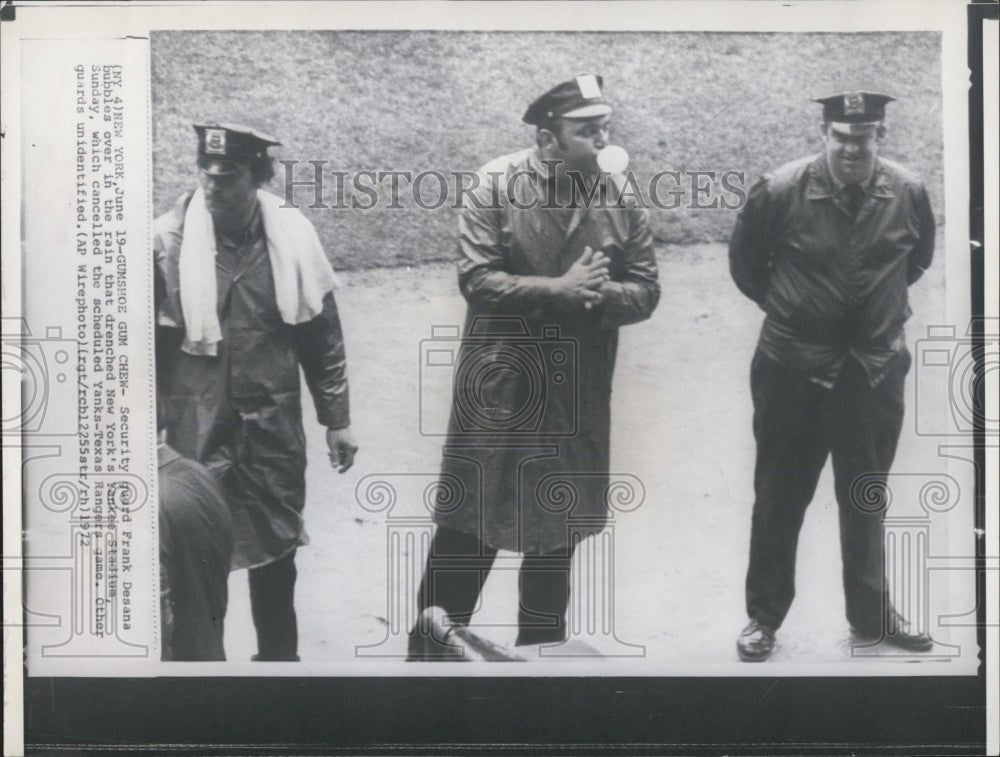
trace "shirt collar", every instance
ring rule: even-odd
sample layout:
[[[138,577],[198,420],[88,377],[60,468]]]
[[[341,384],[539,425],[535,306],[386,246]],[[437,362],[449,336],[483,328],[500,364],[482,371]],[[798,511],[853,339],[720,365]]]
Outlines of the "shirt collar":
[[[245,233],[242,239],[235,239],[221,233],[218,234],[218,239],[228,246],[233,248],[237,248],[258,239],[262,233],[262,225],[260,205],[255,199],[254,209],[251,216]]]

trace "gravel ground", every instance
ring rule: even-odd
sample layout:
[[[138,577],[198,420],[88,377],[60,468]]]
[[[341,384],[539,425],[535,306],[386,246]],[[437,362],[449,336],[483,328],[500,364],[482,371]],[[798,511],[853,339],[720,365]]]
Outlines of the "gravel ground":
[[[872,671],[853,657],[843,609],[837,515],[830,469],[825,470],[800,537],[796,600],[779,636],[778,648],[769,666],[738,665],[734,641],[744,622],[743,584],[749,545],[753,455],[748,373],[762,314],[729,281],[724,245],[660,249],[662,300],[651,321],[622,329],[612,411],[612,472],[636,475],[646,489],[641,505],[614,517],[611,547],[600,553],[613,567],[612,594],[604,598],[611,609],[590,633],[585,622],[580,638],[606,655],[633,657],[629,672],[660,675],[695,669],[704,674],[756,673],[783,661],[803,670],[832,662],[829,675]],[[354,469],[341,476],[330,470],[321,429],[311,417],[306,428],[309,445],[306,521],[312,543],[299,551],[297,596],[301,656],[306,663],[350,663],[361,658],[375,665],[364,672],[401,671],[385,662],[402,656],[421,562],[417,549],[395,535],[427,531],[426,487],[433,483],[439,463],[441,438],[419,433],[445,424],[450,387],[446,375],[421,369],[421,349],[435,325],[461,325],[464,309],[451,264],[345,273],[338,300],[346,333],[352,397],[352,424],[361,446]],[[501,554],[473,623],[485,635],[504,644],[514,641],[517,556]],[[930,575],[930,627],[938,641],[958,641],[957,631],[937,625],[938,615],[973,610],[972,572]],[[256,651],[244,571],[231,576],[225,645],[230,661],[246,660]],[[907,418],[894,471],[927,473],[945,471],[935,439],[914,434],[914,370],[909,376]],[[912,344],[944,308],[943,266],[938,265],[910,291],[914,314],[907,332]],[[960,509],[932,521],[932,556],[951,538],[950,555],[965,554],[959,526],[971,525],[971,499],[966,496]],[[575,581],[595,581],[594,560],[583,565],[578,551]],[[946,391],[941,383],[936,407],[920,406],[933,418],[946,412]],[[955,652],[944,644],[925,660],[949,659]],[[924,665],[922,673],[955,666]],[[368,489],[377,480],[392,486]]]

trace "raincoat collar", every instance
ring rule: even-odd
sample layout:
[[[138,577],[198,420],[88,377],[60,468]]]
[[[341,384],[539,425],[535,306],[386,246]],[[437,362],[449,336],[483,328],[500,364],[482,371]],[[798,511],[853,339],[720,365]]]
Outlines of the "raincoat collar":
[[[166,443],[162,443],[158,445],[157,453],[158,459],[158,468],[161,468],[177,459],[181,458],[181,455],[168,444]]]
[[[538,175],[540,180],[545,181],[552,178],[551,163],[546,162],[541,156],[539,148],[536,146],[530,152],[528,158],[528,166],[531,171]]]

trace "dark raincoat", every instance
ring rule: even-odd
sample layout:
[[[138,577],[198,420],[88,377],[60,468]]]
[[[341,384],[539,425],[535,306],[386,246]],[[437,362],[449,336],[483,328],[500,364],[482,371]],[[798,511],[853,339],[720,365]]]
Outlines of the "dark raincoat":
[[[349,426],[349,405],[344,346],[337,308],[332,293],[325,296],[322,313],[312,320],[295,326],[284,323],[277,307],[266,240],[258,212],[245,239],[234,242],[217,235],[216,265],[218,314],[223,337],[216,356],[191,355],[179,349],[184,331],[180,304],[178,262],[189,195],[183,196],[173,209],[156,220],[154,246],[158,276],[157,369],[159,389],[168,414],[167,442],[183,455],[203,463],[219,478],[234,516],[236,534],[233,569],[270,563],[306,541],[302,513],[305,502],[305,440],[302,422],[299,370],[300,365],[312,394],[319,422],[332,429]]]
[[[435,515],[436,523],[475,535],[493,547],[530,554],[554,553],[572,544],[576,537],[602,530],[607,517],[611,388],[620,326],[648,319],[659,299],[658,275],[646,210],[626,201],[618,207],[619,185],[605,176],[598,197],[575,208],[547,208],[549,174],[534,148],[494,160],[480,171],[480,182],[461,214],[458,271],[460,288],[469,306],[454,376],[453,401]],[[588,247],[601,251],[612,260],[605,302],[592,310],[557,305],[544,278],[563,275]]]

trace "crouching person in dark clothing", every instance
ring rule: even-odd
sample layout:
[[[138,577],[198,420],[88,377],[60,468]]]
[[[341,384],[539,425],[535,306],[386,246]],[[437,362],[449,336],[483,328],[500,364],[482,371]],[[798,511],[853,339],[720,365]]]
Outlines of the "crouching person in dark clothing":
[[[228,600],[228,579],[233,549],[233,522],[231,514],[215,479],[204,466],[181,455],[162,440],[158,446],[159,496],[159,533],[161,602],[161,659],[167,661],[202,661],[225,660],[223,632]],[[161,433],[166,424],[158,410],[158,423]]]

